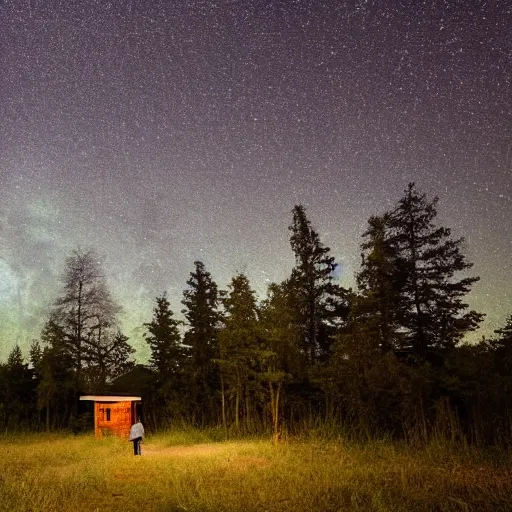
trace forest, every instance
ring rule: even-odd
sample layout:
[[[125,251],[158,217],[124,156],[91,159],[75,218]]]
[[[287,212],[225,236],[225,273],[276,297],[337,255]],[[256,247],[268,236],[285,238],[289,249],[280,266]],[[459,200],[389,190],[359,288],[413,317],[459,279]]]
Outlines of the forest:
[[[152,355],[147,365],[137,364],[133,358],[134,350],[118,325],[120,308],[111,294],[94,250],[75,250],[66,260],[60,291],[38,339],[32,342],[29,354],[25,354],[15,345],[6,362],[0,365],[0,426],[3,431],[82,430],[90,423],[90,414],[82,409],[78,397],[82,393],[137,392],[143,396],[143,420],[149,431],[163,430],[175,424],[222,429],[227,437],[248,434],[267,434],[275,439],[321,430],[332,433],[348,432],[363,439],[387,437],[426,442],[434,434],[480,446],[507,446],[511,443],[512,415],[512,314],[491,338],[468,344],[464,335],[477,329],[484,315],[468,308],[465,298],[479,277],[471,276],[471,265],[463,253],[463,238],[453,238],[450,229],[436,224],[438,198],[430,198],[411,183],[393,208],[369,219],[361,242],[361,264],[354,289],[343,289],[334,277],[337,264],[300,205],[294,206],[288,235],[296,263],[285,281],[269,285],[266,298],[259,303],[248,279],[242,272],[233,276],[226,290],[221,290],[201,261],[195,261],[182,296],[184,323],[176,319],[165,293],[158,297],[143,329]]]

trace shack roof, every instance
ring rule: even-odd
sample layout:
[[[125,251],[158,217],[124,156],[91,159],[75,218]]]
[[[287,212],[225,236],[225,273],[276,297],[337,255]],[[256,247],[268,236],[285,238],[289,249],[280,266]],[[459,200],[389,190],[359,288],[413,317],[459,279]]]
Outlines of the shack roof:
[[[98,402],[111,402],[132,401],[140,401],[143,399],[139,396],[133,396],[111,395],[83,395],[78,399],[82,400],[86,400]]]

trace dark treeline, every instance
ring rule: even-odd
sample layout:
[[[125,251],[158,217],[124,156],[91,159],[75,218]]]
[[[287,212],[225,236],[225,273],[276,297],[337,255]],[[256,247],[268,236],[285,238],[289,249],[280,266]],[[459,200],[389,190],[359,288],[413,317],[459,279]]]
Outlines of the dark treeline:
[[[31,344],[28,364],[17,345],[0,368],[0,423],[5,430],[79,428],[84,419],[78,400],[79,393],[137,392],[143,395],[145,424],[156,430],[178,423],[203,427],[222,427],[227,434],[268,432],[275,436],[307,432],[311,428],[347,429],[356,434],[370,437],[384,435],[425,441],[433,434],[480,444],[507,444],[511,438],[512,414],[510,400],[512,385],[512,315],[492,338],[475,344],[463,343],[464,335],[477,328],[484,315],[468,309],[464,299],[478,278],[467,274],[471,266],[462,252],[463,239],[453,239],[449,229],[435,224],[437,199],[429,199],[411,184],[392,210],[370,218],[361,243],[361,267],[356,277],[356,291],[341,287],[334,277],[337,264],[311,224],[302,205],[294,206],[289,238],[296,264],[287,280],[269,285],[267,297],[259,304],[245,274],[234,275],[226,290],[220,290],[202,262],[196,260],[182,298],[185,327],[176,319],[165,294],[157,298],[154,309],[144,326],[152,357],[146,366],[134,364],[132,348],[118,326],[119,307],[111,296],[95,252],[76,251],[66,260],[62,288],[39,338]]]

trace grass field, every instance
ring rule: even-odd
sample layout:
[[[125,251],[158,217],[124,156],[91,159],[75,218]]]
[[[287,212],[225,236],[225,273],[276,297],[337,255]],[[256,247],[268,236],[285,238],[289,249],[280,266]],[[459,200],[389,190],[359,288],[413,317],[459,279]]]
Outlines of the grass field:
[[[242,511],[479,511],[512,511],[512,458],[504,455],[479,454],[468,449],[456,449],[434,443],[425,448],[412,450],[403,445],[389,442],[374,442],[366,444],[314,440],[281,442],[277,446],[266,440],[212,442],[199,433],[177,433],[148,437],[144,445],[142,458],[131,455],[131,443],[117,439],[96,440],[91,436],[39,435],[0,437],[2,452],[0,459],[0,510],[5,511]]]

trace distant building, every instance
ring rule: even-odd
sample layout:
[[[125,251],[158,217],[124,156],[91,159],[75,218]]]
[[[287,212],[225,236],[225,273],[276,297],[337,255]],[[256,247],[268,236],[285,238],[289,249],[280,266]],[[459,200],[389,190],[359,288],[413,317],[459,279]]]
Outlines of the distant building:
[[[80,401],[94,401],[94,429],[96,438],[101,438],[106,435],[114,435],[120,437],[128,437],[131,426],[140,415],[141,396],[123,396],[119,394],[117,395],[84,395],[80,396]]]

